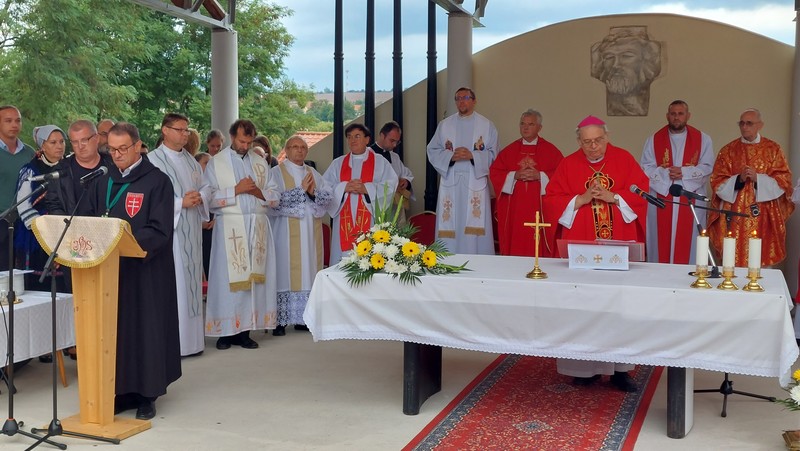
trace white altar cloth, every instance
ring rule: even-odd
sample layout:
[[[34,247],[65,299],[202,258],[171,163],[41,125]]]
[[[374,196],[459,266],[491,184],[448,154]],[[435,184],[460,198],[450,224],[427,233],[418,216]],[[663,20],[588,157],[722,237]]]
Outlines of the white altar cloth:
[[[533,258],[471,255],[455,255],[447,261],[458,265],[468,260],[468,271],[452,275],[422,277],[415,286],[405,285],[385,274],[376,275],[368,285],[352,289],[337,266],[318,272],[303,318],[316,340],[351,339],[380,339],[410,342],[479,351],[712,370],[740,374],[780,378],[781,386],[789,383],[792,363],[799,357],[790,316],[791,298],[780,270],[762,270],[764,293],[716,290],[721,279],[710,279],[713,289],[695,289],[688,287],[695,279],[687,274],[694,266],[631,262],[630,271],[569,270],[566,260],[540,259],[540,268],[550,276],[544,280],[531,280],[524,277],[533,265]],[[737,267],[734,282],[741,288],[746,282],[746,269]]]
[[[14,360],[17,362],[52,352],[51,335],[51,312],[50,293],[27,291],[23,294],[18,296],[23,302],[14,305],[15,334],[14,341]],[[71,294],[57,293],[56,309],[57,321],[56,341],[58,350],[75,345],[73,313],[73,303]],[[0,311],[0,352],[5,356],[7,348],[8,326],[9,317],[8,306],[1,306]],[[6,357],[0,360],[0,367],[6,363]]]

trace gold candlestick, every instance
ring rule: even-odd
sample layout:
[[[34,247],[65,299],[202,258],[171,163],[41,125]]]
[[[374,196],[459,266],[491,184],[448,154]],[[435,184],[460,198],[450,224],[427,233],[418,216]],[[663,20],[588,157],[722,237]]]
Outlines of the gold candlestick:
[[[709,289],[713,287],[707,282],[705,278],[708,274],[708,265],[697,265],[695,273],[693,274],[697,276],[696,281],[689,285],[692,288]]]
[[[734,272],[734,268],[730,267],[723,267],[722,275],[724,280],[717,286],[718,289],[725,290],[738,290],[738,287],[731,281],[735,276]]]
[[[539,211],[536,211],[535,216],[535,223],[524,223],[523,226],[533,227],[535,232],[535,261],[534,268],[525,276],[530,279],[546,279],[548,275],[539,268],[539,247],[540,237],[539,239],[540,228],[545,227],[550,227],[552,224],[540,222],[540,215]]]
[[[743,287],[743,291],[758,292],[763,292],[764,288],[757,282],[760,277],[760,268],[748,268],[748,276],[749,282]]]

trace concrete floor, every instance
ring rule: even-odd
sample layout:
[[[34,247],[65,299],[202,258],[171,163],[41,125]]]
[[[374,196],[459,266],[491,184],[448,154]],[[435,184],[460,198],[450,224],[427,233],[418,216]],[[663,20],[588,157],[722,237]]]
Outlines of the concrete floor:
[[[158,412],[151,429],[114,445],[67,437],[58,438],[72,450],[122,449],[129,450],[240,450],[263,449],[314,450],[400,450],[483,369],[496,358],[496,354],[444,349],[443,389],[424,404],[419,415],[407,416],[402,413],[402,343],[378,341],[338,341],[314,343],[310,334],[289,329],[283,338],[254,332],[251,336],[262,345],[256,351],[236,347],[223,351],[215,350],[213,339],[206,339],[207,351],[201,356],[183,360],[183,375],[157,403]],[[772,403],[739,396],[729,397],[727,419],[719,416],[723,396],[715,393],[695,395],[695,426],[686,438],[677,440],[666,437],[666,374],[665,370],[636,445],[636,450],[785,450],[781,434],[784,429],[800,429],[800,412],[789,412]],[[16,373],[15,417],[27,429],[48,424],[52,418],[50,367],[35,360]],[[70,386],[58,388],[59,419],[78,413],[76,362],[66,359],[66,367]],[[785,396],[776,379],[732,375],[735,389],[779,397]],[[696,370],[695,384],[697,388],[719,387],[723,374]],[[17,434],[12,437],[0,436],[0,449],[24,449],[34,442]],[[5,416],[8,398],[6,388],[2,387],[0,411]],[[38,449],[57,449],[43,444]]]

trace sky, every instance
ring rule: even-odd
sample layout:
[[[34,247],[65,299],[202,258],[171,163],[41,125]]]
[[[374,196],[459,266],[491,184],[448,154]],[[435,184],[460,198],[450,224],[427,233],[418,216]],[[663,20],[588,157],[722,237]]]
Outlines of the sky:
[[[640,0],[617,0],[606,2],[579,0],[492,0],[487,3],[485,16],[481,21],[485,27],[473,29],[473,52],[477,52],[512,37],[553,24],[581,18],[617,14],[644,13],[671,13],[708,19],[733,25],[791,45],[795,44],[794,0],[697,0],[676,2]],[[334,0],[266,0],[288,8],[294,13],[283,20],[284,26],[296,39],[285,62],[285,75],[303,86],[319,91],[333,87]],[[426,78],[427,58],[427,0],[402,0],[403,54],[403,87],[407,88]],[[345,90],[364,90],[366,0],[343,0]],[[392,90],[392,0],[375,0],[375,86],[377,90]],[[446,64],[447,17],[442,7],[437,7],[437,66],[440,71]],[[472,13],[475,5],[474,0],[464,0],[463,7]]]

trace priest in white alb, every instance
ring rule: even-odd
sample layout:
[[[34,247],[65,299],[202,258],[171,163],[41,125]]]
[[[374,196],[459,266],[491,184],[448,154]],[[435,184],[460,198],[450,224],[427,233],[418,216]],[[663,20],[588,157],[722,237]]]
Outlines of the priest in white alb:
[[[302,137],[295,135],[287,140],[283,150],[287,158],[277,166],[271,169],[271,176],[281,193],[280,204],[269,211],[275,244],[277,259],[277,281],[278,323],[272,334],[276,336],[285,335],[285,326],[293,324],[296,329],[306,330],[303,315],[315,276],[323,267],[323,255],[322,219],[332,198],[331,189],[317,171],[304,163],[308,150],[308,145]]]
[[[249,149],[257,134],[255,126],[250,120],[238,119],[230,128],[231,145],[220,151],[208,164],[204,175],[211,193],[211,212],[215,214],[207,296],[206,335],[217,337],[216,349],[225,350],[236,344],[247,349],[257,349],[259,344],[250,337],[250,330],[275,329],[277,317],[276,282],[276,260],[271,229],[267,216],[267,208],[277,206],[280,198],[277,186],[271,176],[268,162]]]
[[[189,135],[187,117],[176,113],[168,113],[162,121],[163,144],[147,155],[150,162],[167,175],[172,183],[174,192],[174,227],[172,247],[175,263],[181,356],[200,355],[204,349],[204,332],[202,290],[202,221],[209,221],[208,192],[204,188],[202,170],[193,156],[184,149]],[[206,192],[206,198],[200,193]]]
[[[376,155],[374,151],[367,147],[370,141],[371,133],[363,124],[353,123],[346,127],[345,134],[350,152],[334,160],[324,174],[324,179],[333,188],[333,199],[328,208],[333,224],[331,241],[330,264],[335,265],[341,260],[343,253],[352,250],[357,237],[368,230],[373,225],[376,206],[390,208],[398,182],[398,176],[387,160]]]
[[[436,238],[444,243],[449,251],[456,253],[493,255],[495,251],[491,214],[489,169],[498,151],[498,133],[493,123],[475,111],[476,97],[473,89],[462,87],[455,92],[455,100],[458,111],[440,122],[435,133],[427,147],[428,159],[440,176],[437,204]]]

